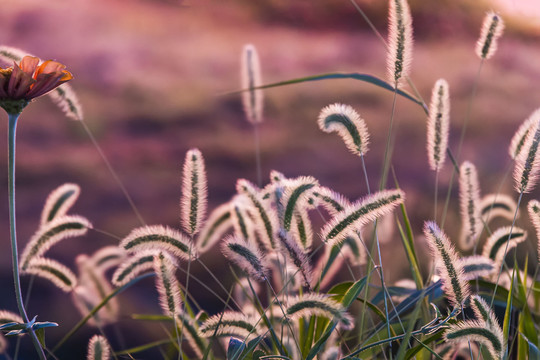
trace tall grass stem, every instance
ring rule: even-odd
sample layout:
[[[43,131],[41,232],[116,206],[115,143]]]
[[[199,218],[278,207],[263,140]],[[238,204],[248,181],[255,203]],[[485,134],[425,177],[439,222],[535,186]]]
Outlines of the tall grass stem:
[[[8,114],[9,125],[8,126],[8,186],[9,208],[10,233],[12,256],[12,263],[16,300],[19,312],[24,321],[28,324],[29,320],[25,308],[21,288],[19,268],[16,227],[15,204],[15,155],[16,133],[17,121],[21,113],[16,114]],[[34,331],[30,327],[29,333],[40,359],[45,360],[46,356]]]

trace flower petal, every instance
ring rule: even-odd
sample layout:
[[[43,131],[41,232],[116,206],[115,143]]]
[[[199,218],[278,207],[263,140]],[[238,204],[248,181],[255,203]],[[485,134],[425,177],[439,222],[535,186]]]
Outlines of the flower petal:
[[[24,56],[20,62],[19,66],[22,71],[32,76],[38,66],[39,62],[39,58],[31,56]]]

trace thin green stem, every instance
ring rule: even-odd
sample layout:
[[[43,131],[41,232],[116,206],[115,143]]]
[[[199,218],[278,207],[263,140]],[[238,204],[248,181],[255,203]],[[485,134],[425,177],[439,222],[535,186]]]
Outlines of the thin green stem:
[[[472,113],[472,107],[476,94],[480,75],[483,63],[483,59],[481,61],[474,81],[473,88],[468,104],[464,122],[461,133],[457,151],[454,159],[455,167],[453,168],[448,186],[447,196],[443,212],[443,216],[441,222],[441,228],[443,227],[446,219],[447,210],[449,205],[452,189],[453,182],[458,168],[456,167],[458,163],[461,153],[462,146],[469,121],[470,117]]]
[[[261,164],[260,143],[259,124],[255,123],[253,127],[254,129],[255,154],[256,165],[256,169],[257,183],[260,188],[262,185],[262,175]]]
[[[25,308],[21,288],[18,258],[17,238],[16,231],[15,200],[15,154],[16,132],[17,121],[20,115],[20,114],[8,114],[9,121],[8,140],[8,183],[9,205],[10,234],[11,241],[13,273],[16,299],[19,312],[24,322],[28,324],[29,320]],[[45,360],[46,358],[45,354],[37,337],[33,330],[30,327],[29,333],[40,359]]]
[[[437,216],[438,198],[438,192],[439,174],[439,170],[436,171],[435,180],[434,199],[434,221],[437,222]]]
[[[508,249],[512,234],[512,231],[514,227],[516,221],[519,208],[520,205],[523,197],[523,191],[521,191],[518,200],[511,227],[506,244],[506,245],[500,268],[498,274],[497,279],[495,283],[495,287],[491,299],[490,303],[490,307],[492,307],[494,302],[495,296],[499,283],[500,277],[502,273],[505,262],[504,260],[507,254]],[[513,286],[513,284],[510,285]]]
[[[396,104],[397,94],[397,82],[393,96],[391,116],[387,139],[385,151],[383,161],[383,167],[380,185],[378,189],[383,190],[386,186],[386,184],[392,156],[391,151],[392,134]]]

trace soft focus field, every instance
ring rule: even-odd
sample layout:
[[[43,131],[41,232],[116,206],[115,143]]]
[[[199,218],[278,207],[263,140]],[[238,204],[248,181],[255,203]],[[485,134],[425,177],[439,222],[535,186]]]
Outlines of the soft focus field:
[[[177,225],[179,221],[180,171],[185,152],[192,147],[199,147],[207,161],[210,209],[232,197],[237,177],[256,181],[252,129],[244,118],[239,95],[225,94],[239,89],[240,50],[245,43],[253,43],[260,53],[264,83],[335,71],[357,72],[385,76],[385,49],[348,0],[278,2],[263,4],[251,1],[220,2],[212,1],[102,0],[52,1],[2,0],[0,44],[22,48],[43,58],[53,58],[67,65],[76,78],[71,83],[79,96],[89,125],[128,190],[147,224]],[[366,158],[371,184],[378,184],[389,121],[392,93],[352,80],[329,80],[265,90],[265,121],[261,128],[263,179],[275,168],[288,176],[310,175],[354,200],[367,192],[358,158],[348,153],[338,137],[321,133],[315,121],[321,108],[333,102],[348,103],[357,109],[367,122],[373,144]],[[17,165],[17,209],[20,244],[24,244],[38,226],[41,207],[50,191],[65,182],[79,183],[83,192],[73,211],[89,218],[96,228],[122,237],[140,224],[80,124],[65,118],[49,99],[42,99],[26,108],[19,125]],[[539,40],[540,30],[517,19],[508,19],[508,29],[500,43],[498,54],[483,67],[461,158],[477,164],[483,194],[496,191],[510,162],[507,150],[512,133],[539,104],[540,94]],[[449,81],[452,100],[450,147],[456,147],[479,62],[473,50],[487,5],[437,0],[411,1],[415,30],[415,44],[412,79],[426,102],[436,79],[443,77]],[[425,147],[425,115],[417,105],[399,97],[395,132],[397,136],[393,163],[400,186],[406,191],[409,214],[419,235],[423,221],[431,218],[434,175],[428,168]],[[62,326],[47,333],[52,338],[70,328],[78,319],[70,317],[77,312],[68,298],[42,280],[36,280],[28,313],[40,313],[40,320],[56,321]],[[72,268],[75,256],[118,241],[94,230],[83,239],[67,240],[50,254]],[[4,244],[0,259],[2,293],[11,295],[12,285],[6,192],[0,192],[0,227]],[[383,260],[388,283],[410,275],[398,236],[394,241],[383,244]],[[128,305],[125,311],[156,312],[158,308],[152,280],[128,291],[122,298]],[[386,5],[381,1],[359,2],[381,33],[386,34]],[[459,233],[459,213],[456,195],[450,207],[447,231],[451,237]],[[216,250],[205,259],[214,272],[228,273],[228,266]],[[193,285],[193,292],[200,301],[219,307],[211,295]],[[445,194],[451,169],[448,164],[440,177],[440,192]],[[12,295],[0,297],[0,308],[16,309]],[[509,177],[502,185],[503,193],[513,194]],[[427,254],[422,238],[417,241],[418,252]],[[6,176],[0,178],[0,188],[8,189]],[[6,168],[6,156],[0,156],[0,168]],[[6,138],[6,126],[0,128],[0,137]],[[129,330],[135,335],[151,328]],[[431,264],[426,257],[424,271]],[[196,276],[202,273],[194,266]]]

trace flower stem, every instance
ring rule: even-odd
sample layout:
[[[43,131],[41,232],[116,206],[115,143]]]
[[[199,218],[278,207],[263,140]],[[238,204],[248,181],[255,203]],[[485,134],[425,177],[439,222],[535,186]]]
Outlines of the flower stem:
[[[10,234],[11,236],[12,261],[16,300],[19,312],[25,323],[29,322],[22,297],[18,260],[18,254],[16,232],[15,201],[15,152],[16,130],[17,121],[21,113],[16,114],[8,114],[9,123],[8,140],[8,182],[9,204]],[[40,359],[45,360],[46,357],[39,341],[33,329],[29,329],[29,334],[39,355]]]

